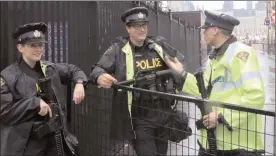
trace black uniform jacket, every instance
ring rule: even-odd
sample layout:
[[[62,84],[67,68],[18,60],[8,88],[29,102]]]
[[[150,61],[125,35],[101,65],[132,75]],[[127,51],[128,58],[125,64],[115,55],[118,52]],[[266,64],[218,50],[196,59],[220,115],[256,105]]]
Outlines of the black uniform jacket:
[[[121,50],[126,44],[128,42],[128,38],[121,39],[120,38],[121,42],[116,43],[112,44],[106,52],[102,56],[99,62],[94,65],[91,70],[90,77],[91,81],[96,84],[97,79],[100,74],[106,73],[113,74],[116,79],[120,82],[121,81],[126,80],[126,54]],[[129,140],[134,138],[135,136],[131,122],[131,118],[130,114],[128,110],[127,97],[127,91],[118,92],[114,90],[112,103],[111,126],[110,137],[114,139],[123,140]],[[164,53],[168,54],[170,56],[175,57],[178,51],[167,44],[162,38],[156,37],[151,37],[146,40],[145,43],[147,46],[151,46],[147,49],[155,51],[153,47],[151,49],[152,43],[156,43],[162,47]],[[134,53],[133,47],[132,52]]]
[[[36,80],[25,73],[19,68],[19,63],[15,61],[15,63],[5,68],[1,73],[1,78],[2,78],[0,91],[1,99],[0,121],[1,129],[1,155],[23,155],[24,149],[30,136],[32,129],[34,121],[39,117],[38,113],[40,109],[40,99],[36,96],[37,92],[36,85]],[[74,65],[68,64],[53,64],[53,63],[44,61],[43,63],[46,65],[46,76],[51,77],[52,82],[52,88],[55,94],[56,94],[57,100],[60,105],[62,119],[64,126],[64,136],[66,143],[69,147],[78,143],[76,137],[69,133],[66,122],[66,102],[64,94],[64,90],[61,84],[66,84],[72,80],[82,80],[86,83],[87,78],[83,71]]]

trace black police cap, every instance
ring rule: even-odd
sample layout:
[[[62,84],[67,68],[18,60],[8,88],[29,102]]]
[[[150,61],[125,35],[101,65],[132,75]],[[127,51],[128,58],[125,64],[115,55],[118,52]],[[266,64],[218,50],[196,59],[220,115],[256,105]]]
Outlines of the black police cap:
[[[204,12],[206,16],[206,18],[204,24],[199,28],[205,29],[209,27],[216,27],[230,31],[233,31],[234,27],[240,24],[240,21],[234,17],[223,13],[218,13],[210,11],[205,10]]]
[[[147,20],[148,13],[148,9],[144,7],[134,7],[136,8],[132,8],[128,10],[121,15],[121,19],[124,23],[129,24],[127,23],[138,22],[149,22],[148,18]]]
[[[44,43],[48,41],[45,40],[45,35],[44,35],[47,30],[47,26],[45,23],[39,22],[41,23],[29,23],[21,26],[15,29],[12,35],[13,37],[17,42],[18,43],[22,44],[27,43],[38,43],[36,42],[42,43],[40,42]]]

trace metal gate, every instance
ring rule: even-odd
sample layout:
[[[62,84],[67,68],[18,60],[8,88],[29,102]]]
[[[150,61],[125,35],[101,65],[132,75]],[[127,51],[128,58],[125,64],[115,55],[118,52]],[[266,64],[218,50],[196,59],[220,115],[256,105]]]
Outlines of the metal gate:
[[[126,36],[127,34],[123,24],[120,19],[120,15],[126,10],[137,5],[146,5],[142,2],[138,3],[127,1],[92,2],[86,1],[79,2],[51,1],[38,2],[30,1],[1,1],[0,20],[1,24],[0,29],[0,71],[16,60],[17,55],[15,42],[11,36],[14,29],[23,24],[31,22],[45,22],[48,26],[48,31],[46,37],[48,41],[43,58],[56,63],[62,62],[75,64],[85,71],[88,76],[91,66],[98,61],[100,57],[109,46],[116,41],[116,36]],[[103,136],[99,135],[99,131],[104,133],[109,131],[109,121],[110,117],[107,112],[110,111],[110,106],[107,101],[111,95],[111,91],[98,90],[94,85],[87,90],[86,100],[80,105],[76,105],[72,104],[70,86],[67,92],[68,101],[67,114],[73,133],[79,138],[80,144],[81,155],[85,156],[94,155],[100,155],[106,151],[105,148],[116,149],[117,144],[108,139],[107,135]],[[185,57],[187,71],[194,72],[200,65],[200,58],[201,54],[200,49],[200,32],[195,26],[189,25],[184,21],[180,21],[179,18],[170,14],[161,12],[156,6],[149,8],[149,35],[159,35],[165,37],[170,44],[179,50]]]

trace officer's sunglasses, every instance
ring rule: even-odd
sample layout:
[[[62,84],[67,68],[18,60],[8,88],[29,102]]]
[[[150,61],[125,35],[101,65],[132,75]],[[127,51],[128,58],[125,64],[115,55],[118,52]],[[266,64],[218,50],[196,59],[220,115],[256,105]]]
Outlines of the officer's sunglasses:
[[[148,27],[148,23],[132,23],[134,24],[129,24],[130,27],[132,27],[137,30],[142,29],[140,28],[147,29]]]
[[[44,48],[45,46],[45,44],[43,43],[26,43],[26,45],[30,46],[32,48]]]

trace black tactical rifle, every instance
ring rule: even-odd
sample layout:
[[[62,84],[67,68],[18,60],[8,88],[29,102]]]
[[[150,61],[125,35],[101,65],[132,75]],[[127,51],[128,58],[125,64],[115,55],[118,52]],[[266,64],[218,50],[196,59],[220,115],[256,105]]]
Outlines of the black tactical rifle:
[[[129,80],[121,81],[117,83],[113,84],[116,86],[117,85],[129,85],[134,84],[138,82],[144,81],[148,81],[156,79],[156,78],[161,76],[170,75],[172,71],[168,69],[169,70],[165,70],[154,72],[149,73],[151,74],[142,74],[148,72],[145,70],[141,72],[137,72],[136,76],[137,75],[144,75],[142,76],[137,76],[139,77],[135,76],[133,79]]]
[[[210,150],[209,153],[213,155],[216,155],[217,148],[215,132],[215,128],[207,129],[206,128],[203,124],[202,121],[204,120],[199,120],[196,122],[197,128],[198,129],[205,128],[207,131],[207,138]],[[194,74],[196,78],[199,91],[201,95],[203,100],[209,99],[207,98],[209,97],[211,90],[212,86],[209,86],[212,84],[209,84],[208,88],[207,86],[208,90],[206,90],[204,82],[203,73],[202,71],[198,71],[198,72]],[[202,102],[204,103],[200,104],[197,104],[198,108],[200,109],[201,113],[203,116],[208,114],[212,112],[212,107],[210,104]],[[218,122],[224,124],[230,132],[231,130],[232,132],[232,128],[227,122],[224,118],[222,114],[219,114],[218,117]]]
[[[206,129],[207,131],[207,138],[209,146],[210,151],[209,151],[211,155],[216,155],[217,147],[216,143],[215,128],[210,128],[212,129]],[[203,72],[201,71],[200,71],[195,74],[199,91],[201,94],[203,100],[207,99],[208,97],[207,90],[205,88],[203,76]],[[212,112],[212,106],[209,104],[203,102],[202,104],[197,105],[199,108],[203,116],[208,114]],[[200,122],[202,122],[201,120]]]
[[[65,156],[64,152],[63,143],[62,128],[63,130],[63,123],[61,119],[61,116],[59,106],[55,95],[52,89],[51,84],[51,78],[49,77],[45,77],[47,78],[39,79],[38,83],[39,89],[40,87],[39,97],[47,103],[50,107],[52,111],[52,117],[47,117],[46,119],[46,123],[37,128],[35,131],[38,138],[41,138],[45,136],[50,134],[54,134],[55,140],[56,149],[57,153],[57,156]]]

